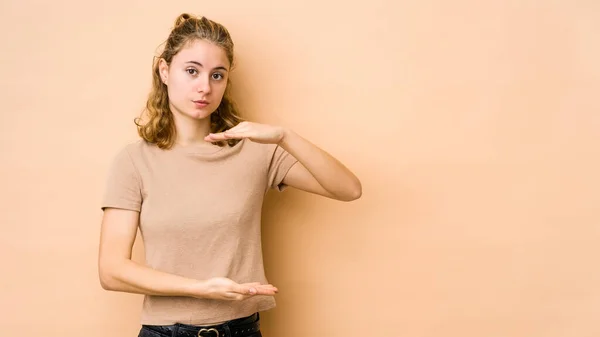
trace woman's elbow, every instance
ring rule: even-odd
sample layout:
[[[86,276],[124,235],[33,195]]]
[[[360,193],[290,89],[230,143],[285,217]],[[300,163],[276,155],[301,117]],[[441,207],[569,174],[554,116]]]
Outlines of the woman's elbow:
[[[362,195],[362,187],[360,181],[357,180],[353,185],[352,183],[352,188],[349,189],[340,200],[345,201],[347,202],[352,201],[359,199]]]
[[[98,267],[98,271],[99,281],[101,286],[104,290],[113,291],[117,290],[117,283],[114,276],[113,269],[105,263],[100,262]]]
[[[359,199],[362,195],[362,189],[360,186],[358,189],[354,190],[353,194],[352,195],[352,200],[350,201],[355,200]]]
[[[99,272],[99,280],[101,287],[105,290],[114,290],[113,287],[113,283],[110,276],[106,275],[106,273]]]

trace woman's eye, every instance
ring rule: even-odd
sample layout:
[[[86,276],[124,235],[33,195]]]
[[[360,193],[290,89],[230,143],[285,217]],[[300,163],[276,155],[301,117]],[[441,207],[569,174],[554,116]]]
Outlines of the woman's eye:
[[[197,74],[197,70],[193,68],[189,68],[185,70],[191,75],[195,75]]]
[[[213,79],[218,80],[219,80],[223,79],[223,75],[219,73],[215,73],[212,75]]]

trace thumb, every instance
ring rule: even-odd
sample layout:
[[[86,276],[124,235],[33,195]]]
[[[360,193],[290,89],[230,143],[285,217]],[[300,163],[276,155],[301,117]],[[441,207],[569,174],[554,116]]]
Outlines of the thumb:
[[[247,290],[248,292],[247,293],[251,295],[255,295],[257,292],[256,288],[252,286],[248,287]]]

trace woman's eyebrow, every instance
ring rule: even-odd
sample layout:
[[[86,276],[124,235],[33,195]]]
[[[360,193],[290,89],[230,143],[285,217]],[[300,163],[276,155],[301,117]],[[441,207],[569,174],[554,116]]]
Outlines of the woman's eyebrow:
[[[191,60],[193,61],[188,61],[185,63],[191,63],[197,65],[201,67],[203,67],[203,65],[199,62],[195,61]],[[228,69],[223,66],[218,66],[214,68],[214,70],[219,69],[219,70],[223,70],[228,71],[226,70]]]

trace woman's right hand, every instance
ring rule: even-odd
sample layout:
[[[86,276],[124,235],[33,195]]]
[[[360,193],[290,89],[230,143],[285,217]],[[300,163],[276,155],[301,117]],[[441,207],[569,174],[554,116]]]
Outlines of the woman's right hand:
[[[260,284],[259,282],[239,284],[228,278],[222,277],[214,277],[198,283],[198,288],[193,291],[199,295],[195,297],[222,300],[243,300],[250,297],[258,295],[274,295],[278,292],[277,288],[270,284]]]

